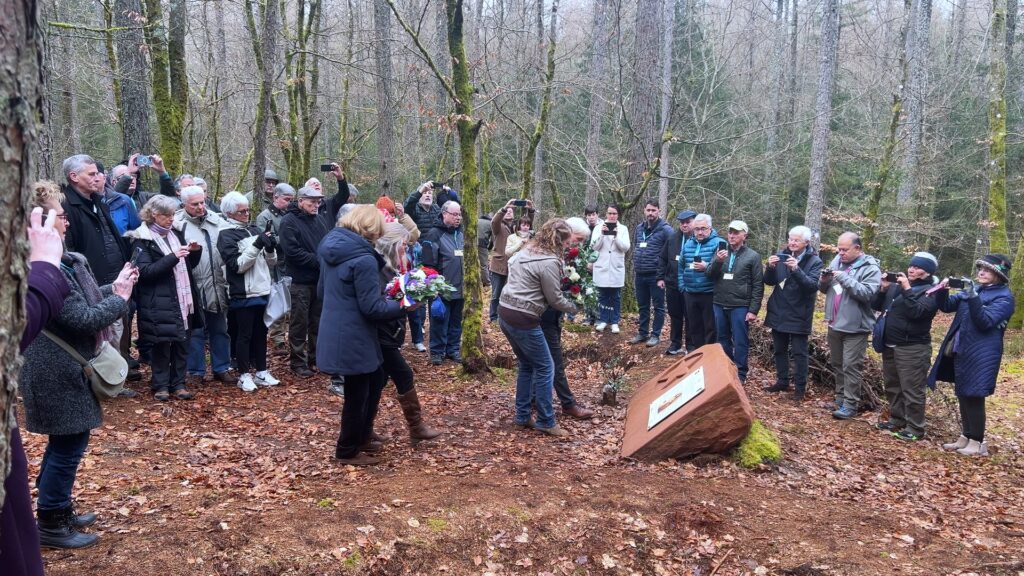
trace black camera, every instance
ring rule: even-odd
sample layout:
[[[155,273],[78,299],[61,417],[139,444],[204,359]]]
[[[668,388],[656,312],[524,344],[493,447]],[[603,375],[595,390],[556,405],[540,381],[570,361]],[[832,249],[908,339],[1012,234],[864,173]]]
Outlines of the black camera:
[[[948,287],[961,290],[967,287],[967,281],[963,278],[953,278],[949,278],[947,283]]]
[[[898,275],[899,274],[895,273],[888,272],[884,274],[884,279],[886,282],[893,283],[898,281]]]
[[[444,188],[444,184],[441,182],[435,181],[431,181],[431,185],[433,189],[437,190],[441,190]]]

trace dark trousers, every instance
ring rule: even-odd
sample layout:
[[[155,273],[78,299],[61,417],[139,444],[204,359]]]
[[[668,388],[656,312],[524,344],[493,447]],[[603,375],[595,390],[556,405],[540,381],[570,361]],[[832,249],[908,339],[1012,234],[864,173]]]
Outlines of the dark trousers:
[[[890,422],[906,428],[908,432],[919,436],[925,434],[925,420],[926,386],[931,363],[931,344],[913,344],[886,348],[882,355],[883,378],[885,391],[890,408]]]
[[[646,337],[651,336],[659,338],[664,324],[665,310],[665,289],[658,287],[655,272],[645,273],[637,272],[635,276],[635,290],[639,313],[638,328],[638,335]],[[653,308],[653,324],[651,320],[651,308]]]
[[[488,267],[489,251],[485,244],[484,246],[478,246],[477,251],[479,265],[482,272],[481,278],[484,287],[490,286],[490,281],[488,271]]]
[[[151,386],[152,392],[163,390],[172,391],[185,388],[187,359],[189,344],[187,335],[185,340],[179,341],[153,343],[150,352],[152,377]]]
[[[985,397],[972,397],[958,396],[963,431],[963,435],[969,439],[980,442],[984,441],[986,422]]]
[[[267,370],[267,337],[268,331],[263,318],[266,307],[265,305],[238,308],[234,309],[234,320],[236,324],[236,337],[233,342],[236,361],[239,374],[245,374],[254,369],[259,372]]]
[[[37,509],[43,511],[60,510],[72,506],[72,492],[79,465],[88,445],[90,435],[89,430],[78,434],[60,435],[49,435],[47,444],[36,481],[38,492]]]
[[[0,514],[0,574],[9,575],[40,576],[44,575],[37,525],[32,510],[32,503],[28,480],[28,462],[22,443],[19,430],[16,426],[12,431],[10,442],[12,456],[10,473],[4,482],[5,496]]]
[[[685,297],[684,293],[671,287],[667,283],[665,292],[666,296],[666,306],[670,321],[670,350],[679,349],[683,348],[684,342],[683,338],[685,322]]]
[[[386,382],[386,377],[383,369],[379,368],[372,373],[353,375],[345,375],[345,395],[341,418],[341,431],[336,446],[336,458],[354,458],[369,438],[377,411],[383,388]]]
[[[453,357],[460,354],[464,304],[465,300],[461,298],[445,301],[447,311],[443,319],[432,317],[430,323],[430,356],[448,356]]]
[[[498,317],[497,315],[500,297],[507,280],[508,276],[489,271],[490,283],[492,289],[489,307],[489,321],[496,322]]]
[[[322,303],[317,293],[317,285],[299,285],[292,283],[289,288],[292,303],[288,336],[290,348],[290,364],[291,368],[309,367],[316,363],[316,345],[322,308]]]
[[[687,351],[692,351],[705,345],[717,342],[713,304],[713,293],[685,293],[685,302],[687,338]]]
[[[386,378],[390,378],[394,383],[398,394],[403,395],[414,389],[414,373],[402,354],[400,348],[381,347],[383,359],[382,369]]]
[[[777,379],[777,383],[790,384],[790,360],[792,360],[795,369],[793,373],[793,380],[796,390],[805,392],[808,372],[808,334],[794,334],[772,330],[774,357]]]
[[[561,343],[562,327],[562,314],[549,309],[541,317],[541,327],[554,363],[554,378],[553,387],[564,411],[570,409],[577,403],[571,390],[565,371],[565,365]]]
[[[408,313],[408,317],[412,343],[415,344],[422,344],[424,340],[424,328],[428,306],[426,302],[424,305],[411,312]]]

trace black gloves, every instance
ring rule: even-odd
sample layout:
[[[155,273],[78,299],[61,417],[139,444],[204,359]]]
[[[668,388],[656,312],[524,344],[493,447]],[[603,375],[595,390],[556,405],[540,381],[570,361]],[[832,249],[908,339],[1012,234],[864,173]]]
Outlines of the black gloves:
[[[274,251],[279,243],[277,235],[272,232],[266,233],[260,236],[263,241],[263,245],[267,251]]]
[[[264,234],[256,235],[256,238],[253,243],[253,246],[257,248],[258,250],[266,248],[266,237]]]

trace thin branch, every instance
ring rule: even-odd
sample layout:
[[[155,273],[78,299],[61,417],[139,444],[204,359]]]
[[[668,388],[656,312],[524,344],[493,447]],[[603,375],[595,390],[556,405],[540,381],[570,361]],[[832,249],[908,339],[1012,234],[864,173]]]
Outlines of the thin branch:
[[[393,0],[384,0],[388,5],[395,16],[397,21],[410,37],[417,48],[423,56],[427,64],[444,88],[452,100],[456,102],[460,102],[453,87],[436,65],[429,53],[420,41],[419,36],[403,19],[395,5]]]

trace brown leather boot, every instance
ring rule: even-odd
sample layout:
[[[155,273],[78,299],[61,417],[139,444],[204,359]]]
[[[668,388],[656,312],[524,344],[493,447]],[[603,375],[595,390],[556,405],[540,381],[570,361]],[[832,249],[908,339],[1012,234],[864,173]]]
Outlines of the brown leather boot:
[[[405,394],[398,394],[397,396],[408,425],[411,439],[415,442],[422,440],[430,440],[439,436],[441,432],[433,429],[426,425],[422,420],[421,408],[416,389],[414,388]]]

